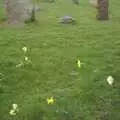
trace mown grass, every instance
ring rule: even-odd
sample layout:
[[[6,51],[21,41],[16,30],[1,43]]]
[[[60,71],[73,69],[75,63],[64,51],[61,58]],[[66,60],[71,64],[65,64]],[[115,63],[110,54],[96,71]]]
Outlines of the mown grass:
[[[0,73],[3,73],[0,77],[1,81],[0,82],[1,87],[0,90],[0,120],[61,120],[119,120],[120,118],[120,70],[120,27],[120,19],[119,10],[120,2],[117,0],[110,0],[110,20],[102,22],[95,19],[96,14],[96,10],[91,6],[90,6],[88,1],[81,1],[79,6],[74,5],[71,1],[67,0],[59,0],[54,3],[40,3],[41,11],[37,13],[37,22],[35,23],[29,24],[24,27],[19,28],[3,26],[2,24],[0,27]],[[21,49],[23,46],[27,46],[29,49],[28,55],[32,63],[24,66],[20,68],[16,68],[16,65],[23,59],[24,55]],[[59,18],[64,15],[68,15],[72,16],[76,19],[77,23],[73,25],[63,25],[58,23]],[[10,116],[9,112],[13,103],[18,104],[19,108],[19,112],[16,116],[12,117]],[[115,79],[115,83],[114,87],[111,87],[107,84],[106,79],[108,75],[112,75]],[[52,96],[55,98],[55,103],[52,105],[48,105],[45,99]],[[85,64],[79,69],[76,62],[79,58]],[[0,7],[0,20],[3,17],[2,12]]]

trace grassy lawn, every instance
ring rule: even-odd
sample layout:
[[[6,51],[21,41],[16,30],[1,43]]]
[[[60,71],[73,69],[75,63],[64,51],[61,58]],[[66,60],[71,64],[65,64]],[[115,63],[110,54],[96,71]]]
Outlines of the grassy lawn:
[[[40,3],[41,11],[37,13],[37,22],[32,24],[26,25],[25,27],[17,28],[0,25],[0,120],[120,120],[120,16],[119,12],[120,0],[110,0],[110,11],[109,9],[110,20],[102,22],[96,20],[96,10],[91,6],[87,0],[81,0],[79,7],[75,5],[69,0],[57,0],[56,3]],[[65,15],[70,15],[76,19],[77,23],[73,25],[63,25],[58,22],[59,18]],[[26,45],[28,49],[27,55],[32,62],[21,67],[16,67],[24,58],[24,54],[21,48]],[[9,112],[13,103],[18,104],[19,111],[13,118],[9,113]],[[106,79],[109,75],[113,76],[115,80],[114,88],[108,85]],[[53,96],[55,100],[53,104],[47,104],[46,99]],[[77,59],[84,63],[80,68],[77,67]],[[3,16],[2,7],[0,7],[0,20]]]

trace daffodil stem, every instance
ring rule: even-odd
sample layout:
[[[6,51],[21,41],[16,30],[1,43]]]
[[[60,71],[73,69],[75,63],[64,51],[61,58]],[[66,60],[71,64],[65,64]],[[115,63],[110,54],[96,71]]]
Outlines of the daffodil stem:
[[[14,120],[14,116],[12,116],[12,120]]]

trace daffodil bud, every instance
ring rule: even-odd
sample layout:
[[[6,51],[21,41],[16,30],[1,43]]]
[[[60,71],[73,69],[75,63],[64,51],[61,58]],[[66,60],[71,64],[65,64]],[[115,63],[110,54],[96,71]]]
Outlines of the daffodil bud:
[[[22,49],[24,52],[25,53],[26,53],[28,49],[27,48],[25,45]]]
[[[81,61],[79,59],[77,62],[78,68],[82,67],[81,66]]]

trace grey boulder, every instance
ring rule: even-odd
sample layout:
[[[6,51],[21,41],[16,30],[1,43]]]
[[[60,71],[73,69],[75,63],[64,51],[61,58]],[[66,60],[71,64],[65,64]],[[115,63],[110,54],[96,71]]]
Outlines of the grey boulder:
[[[75,19],[70,16],[64,16],[60,18],[59,22],[64,24],[68,24],[76,22],[75,21]]]

